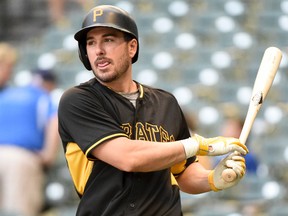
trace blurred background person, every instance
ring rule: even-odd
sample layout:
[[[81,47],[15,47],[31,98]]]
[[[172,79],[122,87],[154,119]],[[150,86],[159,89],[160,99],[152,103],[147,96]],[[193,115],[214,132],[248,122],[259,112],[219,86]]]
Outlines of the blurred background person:
[[[50,16],[51,21],[55,26],[62,27],[67,27],[68,24],[69,26],[69,19],[67,19],[67,9],[68,4],[74,3],[79,4],[80,8],[82,8],[85,12],[85,9],[90,7],[90,4],[91,6],[93,2],[84,0],[48,0],[48,8]]]
[[[36,85],[40,86],[49,93],[50,93],[55,89],[56,89],[58,82],[56,74],[53,70],[47,69],[36,69],[32,72],[34,72],[34,81]]]
[[[52,102],[54,106],[54,109],[58,109],[58,104],[60,99],[60,95],[53,95],[54,91],[57,90],[58,84],[58,82],[57,73],[51,69],[41,69],[37,68],[31,72],[32,74],[32,85],[34,85],[40,87],[49,94],[52,98]]]
[[[0,210],[7,212],[16,213],[25,216],[38,216],[43,206],[44,195],[45,171],[52,166],[56,158],[59,145],[59,141],[57,118],[57,109],[53,104],[50,96],[46,90],[44,90],[42,86],[33,84],[20,87],[13,86],[12,83],[8,85],[17,61],[17,50],[9,44],[5,43],[0,43]]]

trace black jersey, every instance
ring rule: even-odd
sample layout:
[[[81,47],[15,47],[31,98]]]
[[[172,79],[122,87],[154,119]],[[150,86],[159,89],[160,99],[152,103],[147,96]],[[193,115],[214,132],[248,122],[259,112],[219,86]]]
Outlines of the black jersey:
[[[188,138],[190,134],[182,112],[174,96],[168,92],[139,84],[139,97],[136,102],[136,107],[126,98],[99,83],[95,78],[85,83],[67,90],[62,96],[59,107],[59,130],[63,145],[68,166],[76,189],[81,199],[77,212],[77,216],[106,216],[123,215],[172,216],[181,215],[181,209],[179,189],[173,182],[172,170],[175,175],[180,173],[196,158],[193,157],[172,169],[167,169],[153,172],[124,172],[92,156],[91,151],[106,140],[122,136],[131,139],[167,142]]]

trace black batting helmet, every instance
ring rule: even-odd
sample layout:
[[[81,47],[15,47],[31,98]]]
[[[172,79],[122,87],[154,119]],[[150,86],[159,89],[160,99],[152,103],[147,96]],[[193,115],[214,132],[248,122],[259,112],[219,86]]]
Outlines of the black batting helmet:
[[[100,5],[102,6],[97,6],[91,9],[85,17],[83,22],[82,27],[73,37],[78,41],[79,53],[80,60],[82,61],[87,70],[91,70],[91,66],[87,56],[86,45],[86,38],[88,31],[95,27],[108,27],[116,29],[129,34],[138,41],[138,46],[137,51],[135,55],[132,59],[132,63],[136,62],[138,58],[139,47],[138,32],[137,26],[133,18],[124,10],[114,6],[108,5]]]

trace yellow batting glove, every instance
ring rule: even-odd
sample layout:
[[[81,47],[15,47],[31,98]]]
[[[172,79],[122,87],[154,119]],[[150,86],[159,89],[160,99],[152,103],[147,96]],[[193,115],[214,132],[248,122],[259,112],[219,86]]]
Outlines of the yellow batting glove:
[[[210,186],[212,190],[216,192],[225,189],[229,188],[238,184],[239,181],[244,177],[246,170],[245,160],[238,152],[234,152],[229,155],[225,158],[221,160],[214,170],[211,171],[208,176],[208,181]],[[231,168],[236,174],[236,178],[232,181],[228,182],[223,179],[222,174],[224,170]]]
[[[224,137],[220,136],[212,138],[205,138],[196,134],[191,137],[187,139],[181,141],[184,147],[185,152],[186,154],[186,158],[193,157],[191,156],[198,155],[203,155],[214,156],[223,155],[232,152],[237,151],[244,155],[245,155],[249,152],[247,147],[240,142],[239,139],[230,137]]]

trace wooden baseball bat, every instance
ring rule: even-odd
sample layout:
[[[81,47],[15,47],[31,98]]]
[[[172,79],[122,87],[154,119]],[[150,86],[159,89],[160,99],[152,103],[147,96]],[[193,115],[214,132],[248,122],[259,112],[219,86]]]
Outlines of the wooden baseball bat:
[[[255,119],[257,114],[261,107],[267,95],[272,84],[282,58],[282,54],[281,50],[275,47],[268,47],[265,51],[260,65],[257,74],[254,84],[248,110],[245,119],[244,123],[239,139],[242,144],[245,144],[250,132]],[[236,173],[230,168],[226,168],[222,173],[222,177],[226,182],[230,182],[236,180]]]

